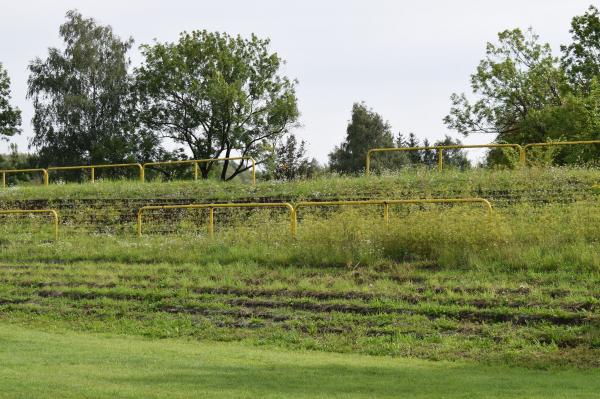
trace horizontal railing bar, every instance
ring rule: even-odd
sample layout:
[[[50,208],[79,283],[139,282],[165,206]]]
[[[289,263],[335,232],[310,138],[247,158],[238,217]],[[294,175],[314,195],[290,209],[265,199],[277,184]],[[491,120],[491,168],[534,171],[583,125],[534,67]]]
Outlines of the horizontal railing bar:
[[[213,235],[214,217],[213,210],[220,208],[279,208],[284,207],[290,210],[290,228],[292,237],[295,237],[296,225],[295,209],[291,204],[283,202],[278,203],[217,203],[195,204],[173,205],[154,205],[144,206],[138,209],[137,218],[137,233],[138,237],[142,237],[142,225],[143,211],[148,210],[173,209],[210,209],[209,220],[209,235]]]
[[[569,141],[565,142],[559,141],[554,142],[536,143],[532,143],[524,145],[523,148],[525,149],[533,147],[547,146],[562,145],[570,145],[591,144],[600,144],[600,140],[586,140],[584,141]]]
[[[70,166],[51,166],[46,169],[50,170],[77,170],[84,169],[107,168],[130,167],[142,167],[142,164],[136,163],[129,163],[125,164],[108,164],[92,165]]]

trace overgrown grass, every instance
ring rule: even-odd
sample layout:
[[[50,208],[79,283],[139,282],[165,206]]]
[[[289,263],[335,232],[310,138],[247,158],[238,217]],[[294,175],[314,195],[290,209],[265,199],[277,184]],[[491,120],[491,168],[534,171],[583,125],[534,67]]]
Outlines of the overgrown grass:
[[[551,204],[543,206],[520,204],[498,209],[490,216],[483,208],[471,205],[445,206],[434,205],[420,206],[390,206],[390,223],[384,223],[379,207],[351,208],[302,208],[299,213],[298,236],[296,240],[290,237],[289,216],[286,211],[256,210],[218,210],[216,214],[216,236],[213,240],[206,235],[207,211],[177,211],[148,212],[144,224],[144,237],[137,238],[133,221],[121,225],[118,233],[114,229],[75,220],[61,227],[61,238],[58,243],[51,242],[51,224],[43,224],[43,218],[12,217],[12,223],[2,224],[2,259],[6,261],[61,262],[88,261],[131,263],[226,263],[242,261],[279,265],[318,266],[374,265],[409,261],[429,261],[446,268],[501,270],[547,270],[600,271],[600,208],[596,201],[580,201],[570,204]]]

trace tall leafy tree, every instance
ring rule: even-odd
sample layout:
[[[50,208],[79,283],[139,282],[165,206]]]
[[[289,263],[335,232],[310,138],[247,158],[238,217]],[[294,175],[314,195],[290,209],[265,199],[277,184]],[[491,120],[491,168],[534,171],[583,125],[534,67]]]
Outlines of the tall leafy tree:
[[[497,140],[515,143],[524,143],[544,140],[547,132],[544,125],[536,121],[540,111],[549,106],[561,106],[564,94],[568,89],[565,75],[557,64],[557,59],[552,55],[550,45],[538,43],[538,37],[530,30],[525,34],[519,29],[504,31],[498,34],[498,44],[488,43],[486,49],[486,55],[477,68],[476,73],[471,76],[471,88],[478,99],[471,103],[464,94],[455,94],[451,96],[452,106],[449,114],[443,119],[447,126],[465,135],[476,133],[490,133],[497,134]]]
[[[267,162],[273,151],[272,143],[289,131],[296,123],[299,116],[295,91],[295,82],[279,73],[284,60],[269,50],[269,40],[259,38],[253,35],[248,39],[217,32],[195,31],[182,33],[176,43],[157,43],[140,47],[145,58],[143,63],[136,71],[137,85],[142,101],[140,105],[141,115],[145,126],[178,143],[186,145],[196,159],[213,159],[238,155],[255,157],[258,164]],[[233,166],[233,172],[227,172],[231,163],[225,160],[221,174],[222,181],[232,179],[250,167],[249,162],[240,162]],[[213,167],[214,162],[200,164],[201,175],[206,178]]]
[[[133,103],[135,99],[131,92],[131,80],[128,70],[130,62],[126,55],[133,43],[132,39],[122,40],[115,34],[110,26],[99,25],[94,19],[83,17],[79,12],[72,10],[66,13],[66,21],[58,30],[64,42],[64,49],[49,48],[47,59],[36,58],[29,64],[28,95],[33,101],[35,113],[33,119],[34,136],[30,144],[39,150],[41,163],[62,165],[110,163],[131,161],[149,157],[159,145],[157,138],[145,131],[137,130]]]
[[[580,16],[576,16],[572,19],[570,32],[572,36],[572,43],[560,47],[563,54],[561,61],[569,79],[573,86],[587,93],[591,90],[592,81],[600,79],[600,12],[596,7],[590,6],[587,12]]]
[[[333,171],[344,173],[356,173],[364,169],[366,156],[368,149],[382,147],[394,147],[394,138],[389,123],[383,120],[381,116],[363,103],[355,103],[352,108],[351,120],[350,120],[346,130],[346,139],[329,154],[330,166]]]
[[[14,135],[20,133],[21,115],[21,111],[17,108],[10,105],[10,80],[7,72],[0,62],[0,140],[5,138],[5,140]]]
[[[487,43],[486,55],[471,78],[471,87],[477,98],[473,103],[463,94],[453,94],[451,112],[443,119],[447,126],[465,135],[476,133],[493,133],[496,141],[522,144],[552,140],[582,140],[599,138],[600,114],[600,92],[591,62],[583,61],[594,57],[574,57],[582,53],[569,46],[562,48],[567,52],[562,67],[558,58],[553,56],[549,44],[540,44],[538,36],[530,30],[525,33],[518,29],[499,32],[497,44]],[[565,147],[556,153],[556,163],[589,161],[597,157],[598,147]],[[503,162],[501,151],[491,151],[487,161]],[[580,82],[586,75],[586,90],[579,90],[573,86],[573,82]],[[578,27],[582,22],[576,16],[573,26]],[[593,19],[589,12],[585,20]],[[581,43],[589,41],[581,39]]]

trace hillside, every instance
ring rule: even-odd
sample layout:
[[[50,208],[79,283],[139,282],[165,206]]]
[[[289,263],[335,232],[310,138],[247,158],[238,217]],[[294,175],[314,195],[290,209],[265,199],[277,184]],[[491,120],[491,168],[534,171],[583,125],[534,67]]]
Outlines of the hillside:
[[[223,183],[215,181],[180,181],[165,183],[141,183],[134,181],[108,181],[91,184],[70,184],[43,186],[13,186],[5,190],[0,190],[0,209],[31,209],[52,208],[60,212],[65,230],[73,227],[89,229],[98,232],[114,232],[133,229],[137,209],[143,205],[236,202],[283,202],[341,200],[481,197],[490,200],[496,209],[518,204],[538,205],[543,204],[556,204],[593,200],[597,192],[591,187],[599,181],[598,170],[565,168],[539,169],[491,171],[480,169],[464,172],[448,170],[443,173],[426,169],[411,170],[389,175],[366,177],[327,177],[293,182],[267,181],[258,181],[256,185],[241,182]]]
[[[101,182],[96,184],[12,188],[0,193],[0,207],[57,208],[61,214],[61,238],[56,244],[51,240],[50,227],[44,217],[7,217],[2,225],[0,272],[0,321],[29,327],[198,340],[237,341],[253,345],[338,352],[539,367],[600,367],[600,206],[592,185],[599,182],[598,170],[557,168],[549,170],[438,172],[419,170],[372,178],[331,177],[290,183],[261,182],[256,185],[191,182],[143,184],[128,182]],[[401,205],[390,207],[390,224],[384,224],[381,207],[305,208],[299,216],[298,238],[289,237],[289,216],[282,210],[217,210],[215,238],[206,235],[207,211],[161,211],[148,213],[143,238],[135,236],[134,217],[139,206],[151,203],[324,200],[382,198],[472,197],[487,197],[495,208],[491,217],[478,205]]]

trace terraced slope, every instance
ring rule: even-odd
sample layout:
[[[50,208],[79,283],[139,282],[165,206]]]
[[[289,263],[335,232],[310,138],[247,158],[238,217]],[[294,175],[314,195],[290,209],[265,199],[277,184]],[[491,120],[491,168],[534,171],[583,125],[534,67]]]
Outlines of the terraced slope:
[[[74,184],[42,186],[16,186],[0,191],[0,209],[33,209],[52,208],[60,211],[63,224],[98,232],[117,232],[123,230],[132,231],[137,209],[143,205],[170,204],[184,204],[208,202],[284,202],[336,200],[431,198],[449,198],[482,197],[490,200],[496,208],[505,208],[518,204],[541,206],[545,204],[565,204],[581,201],[595,201],[598,193],[592,188],[600,179],[600,171],[593,169],[552,168],[529,169],[491,171],[478,169],[466,172],[448,170],[442,173],[425,169],[410,170],[391,175],[366,177],[325,177],[312,180],[285,183],[259,181],[256,186],[246,183],[233,182],[225,184],[213,181],[194,182],[182,181],[163,183],[139,183],[134,181],[98,182],[94,184]]]
[[[0,321],[44,328],[64,328],[87,331],[143,335],[154,338],[177,337],[226,341],[235,340],[261,345],[383,355],[515,364],[533,367],[572,366],[587,368],[600,366],[600,208],[591,184],[597,181],[598,170],[555,169],[551,170],[450,172],[442,175],[422,171],[370,179],[331,178],[293,184],[263,183],[255,187],[193,182],[147,185],[116,183],[75,186],[18,188],[1,194],[1,207],[31,204],[61,208],[63,239],[53,244],[34,220],[3,226],[0,261]],[[199,229],[189,229],[206,215],[165,214],[166,220],[150,220],[155,230],[138,240],[132,233],[134,209],[142,203],[221,201],[383,198],[487,196],[493,201],[497,212],[491,220],[477,207],[394,209],[389,226],[381,222],[380,210],[349,210],[303,215],[297,241],[288,237],[285,215],[269,213],[219,215],[220,228],[212,241]]]

